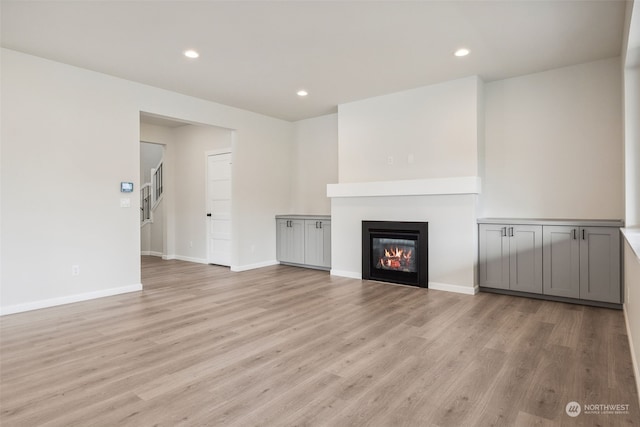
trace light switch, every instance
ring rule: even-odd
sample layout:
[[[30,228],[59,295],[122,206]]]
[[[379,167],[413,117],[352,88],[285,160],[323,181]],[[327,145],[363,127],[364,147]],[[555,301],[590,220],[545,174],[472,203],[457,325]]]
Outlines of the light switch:
[[[120,201],[120,207],[123,208],[130,208],[131,206],[131,199],[129,198],[121,198]]]

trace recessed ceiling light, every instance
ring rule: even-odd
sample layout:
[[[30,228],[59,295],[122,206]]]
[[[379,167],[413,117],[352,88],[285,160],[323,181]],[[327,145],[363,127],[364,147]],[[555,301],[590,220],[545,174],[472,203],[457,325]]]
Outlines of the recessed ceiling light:
[[[470,50],[465,48],[461,48],[457,50],[456,50],[454,54],[457,57],[462,57],[467,56],[470,52]]]
[[[197,51],[193,50],[186,50],[185,52],[184,50],[184,55],[189,58],[194,59],[199,57],[199,53]]]
[[[303,97],[307,96],[308,94],[309,93],[305,90],[299,90],[297,93],[298,96]]]

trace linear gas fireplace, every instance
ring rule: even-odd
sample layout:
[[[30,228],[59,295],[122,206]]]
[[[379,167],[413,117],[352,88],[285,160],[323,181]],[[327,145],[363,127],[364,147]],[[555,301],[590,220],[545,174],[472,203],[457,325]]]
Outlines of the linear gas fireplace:
[[[428,287],[428,222],[423,222],[362,221],[362,279],[368,279],[424,287]]]

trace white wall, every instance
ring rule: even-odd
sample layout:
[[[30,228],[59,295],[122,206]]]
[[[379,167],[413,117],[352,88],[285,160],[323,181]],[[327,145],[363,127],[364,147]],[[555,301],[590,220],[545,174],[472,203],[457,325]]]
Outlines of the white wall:
[[[640,226],[640,64],[635,66],[625,68],[624,72],[625,104],[625,217],[627,226]],[[636,48],[639,52],[640,48]],[[640,53],[636,54],[640,57]]]
[[[182,259],[205,263],[207,259],[207,230],[206,181],[207,177],[206,162],[206,152],[214,150],[232,150],[232,131],[218,127],[187,125],[172,129],[174,150],[173,157],[175,175],[167,178],[174,181],[175,241],[174,252],[166,255],[171,258],[176,257]]]
[[[343,183],[468,176],[478,176],[478,108],[482,82],[475,76],[443,83],[340,105],[339,110],[339,181]]]
[[[293,154],[292,199],[290,213],[305,214],[329,214],[331,209],[331,202],[326,193],[326,184],[338,183],[338,117],[336,113],[315,118],[303,120],[294,123],[294,136],[295,144]]]
[[[640,2],[635,2],[628,7],[630,25],[624,58],[625,141],[625,220],[627,227],[640,227]],[[640,395],[640,245],[636,242],[635,252],[630,246],[629,241],[624,242],[624,267],[625,301],[624,306],[637,388]]]
[[[139,165],[138,116],[135,102],[118,80],[107,78],[96,79],[91,73],[80,72],[65,66],[3,49],[2,54],[2,210],[2,287],[0,293],[2,308],[73,296],[134,289],[140,282],[139,251],[139,196],[119,193],[120,181],[132,181],[138,189]],[[130,198],[131,208],[120,208],[120,198]],[[71,277],[72,264],[80,266],[80,276]]]
[[[2,201],[2,263],[0,301],[2,313],[12,312],[136,289],[140,286],[140,257],[139,197],[131,197],[131,208],[120,208],[119,181],[132,181],[139,189],[139,111],[237,130],[234,145],[234,245],[232,259],[241,267],[257,265],[275,260],[275,230],[273,216],[289,207],[289,172],[293,135],[292,123],[151,87],[9,50],[1,49],[2,157],[1,183]],[[71,277],[71,265],[80,265],[80,276]]]
[[[151,183],[151,169],[156,168],[163,156],[164,149],[162,145],[153,143],[141,142],[140,147],[140,184]]]
[[[640,391],[640,256],[632,249],[627,241],[625,241],[623,250],[624,262],[624,290],[625,300],[624,307],[628,329],[630,346],[638,390]]]
[[[621,77],[620,58],[614,58],[490,83],[485,85],[486,115],[486,140],[485,175],[482,198],[483,209],[482,216],[493,217],[514,217],[616,219],[623,217],[623,157]]]

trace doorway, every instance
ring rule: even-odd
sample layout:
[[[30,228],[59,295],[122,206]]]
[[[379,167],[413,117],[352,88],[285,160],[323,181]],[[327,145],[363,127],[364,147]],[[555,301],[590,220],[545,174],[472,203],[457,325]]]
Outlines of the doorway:
[[[208,153],[207,158],[207,242],[207,263],[226,266],[231,266],[231,204],[232,164],[230,152],[222,152],[218,153]]]
[[[141,255],[150,255],[160,257],[164,256],[164,205],[162,201],[162,175],[157,173],[162,171],[164,156],[165,146],[162,144],[140,141],[140,178],[141,220],[140,241]],[[160,181],[157,180],[159,175]]]

